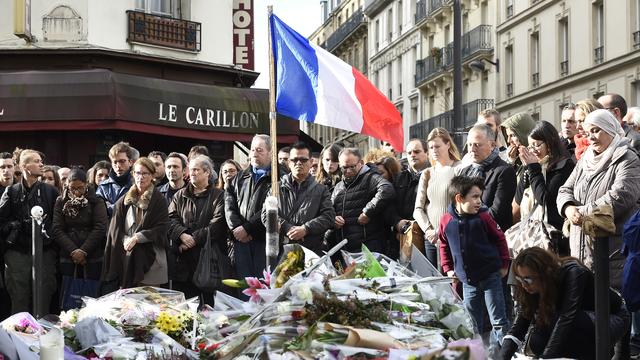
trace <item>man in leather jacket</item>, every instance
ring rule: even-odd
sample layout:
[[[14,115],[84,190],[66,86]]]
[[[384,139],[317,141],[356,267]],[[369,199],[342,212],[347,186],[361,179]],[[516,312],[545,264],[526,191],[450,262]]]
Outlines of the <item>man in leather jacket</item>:
[[[266,266],[265,241],[265,228],[261,220],[261,213],[264,202],[271,187],[271,141],[268,135],[258,134],[253,137],[249,156],[251,164],[248,168],[238,173],[231,183],[225,190],[225,219],[234,239],[234,253],[236,268],[236,273],[239,278],[250,277],[260,277]]]
[[[41,293],[41,308],[36,310],[41,315],[48,314],[51,298],[56,290],[56,270],[57,250],[51,236],[51,229],[53,214],[53,210],[58,193],[55,187],[38,181],[38,177],[42,175],[44,165],[40,153],[34,150],[26,149],[20,153],[19,164],[23,174],[22,181],[7,188],[0,200],[0,226],[6,251],[4,255],[5,264],[6,286],[11,299],[11,309],[12,313],[32,311],[31,305],[32,295],[31,275],[32,257],[32,240],[31,209],[38,204],[44,211],[44,218],[42,239],[43,245],[43,260],[41,272],[43,277]]]
[[[288,165],[291,171],[281,178],[278,204],[279,208],[279,228],[280,238],[285,240],[281,243],[298,243],[321,255],[322,245],[325,232],[334,226],[335,212],[331,200],[331,194],[325,185],[317,183],[315,179],[310,175],[309,170],[311,166],[311,148],[303,142],[297,142],[291,146],[289,154]],[[262,220],[266,227],[266,206],[262,211]]]
[[[384,253],[386,249],[387,222],[384,218],[384,209],[392,200],[395,195],[393,186],[379,174],[363,163],[359,150],[355,148],[344,148],[339,155],[339,161],[343,176],[343,180],[336,185],[332,195],[333,206],[336,213],[334,230],[328,232],[327,236],[330,246],[346,238],[349,243],[342,249],[352,252],[359,252],[363,243],[372,251]]]
[[[120,198],[126,194],[133,183],[133,178],[131,175],[131,168],[139,156],[139,152],[128,144],[123,141],[112,146],[108,153],[112,164],[112,168],[109,172],[109,178],[102,182],[98,187],[96,192],[98,196],[104,199],[107,206],[107,212],[110,219],[112,216],[115,204]]]

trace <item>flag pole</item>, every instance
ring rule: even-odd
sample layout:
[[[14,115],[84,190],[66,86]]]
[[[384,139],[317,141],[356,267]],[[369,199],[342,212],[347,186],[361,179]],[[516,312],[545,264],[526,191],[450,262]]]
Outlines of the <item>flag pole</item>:
[[[278,198],[279,194],[278,183],[278,177],[279,173],[278,169],[277,146],[276,106],[276,98],[275,69],[272,43],[271,22],[271,18],[274,6],[270,5],[267,7],[268,11],[268,42],[269,48],[268,52],[269,56],[269,68],[270,84],[269,93],[270,113],[269,111],[270,125],[271,151],[272,156],[271,163],[271,189],[272,195]]]

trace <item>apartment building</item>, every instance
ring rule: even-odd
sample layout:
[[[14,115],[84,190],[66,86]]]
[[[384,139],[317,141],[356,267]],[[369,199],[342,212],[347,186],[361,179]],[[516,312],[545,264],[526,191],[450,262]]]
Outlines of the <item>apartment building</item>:
[[[353,66],[367,77],[368,71],[367,30],[368,24],[362,9],[364,0],[323,0],[320,7],[323,24],[308,38],[311,42],[324,48],[347,63]],[[359,134],[326,126],[301,121],[301,129],[310,136],[324,146],[337,141],[343,142],[347,146],[357,147],[364,151],[368,151],[369,138]]]
[[[548,121],[559,126],[561,109],[567,102],[574,102],[587,98],[596,98],[605,93],[613,92],[622,95],[630,106],[640,104],[640,50],[640,0],[593,0],[588,1],[530,0],[499,0],[499,11],[500,23],[497,29],[497,54],[501,61],[496,107],[506,115],[526,110],[536,119]]]
[[[498,0],[461,0],[462,32],[461,46],[462,54],[462,71],[463,87],[462,91],[463,113],[462,123],[455,123],[453,114],[453,0],[420,0],[416,3],[415,22],[420,38],[419,54],[415,66],[415,86],[418,90],[420,101],[419,121],[412,123],[410,129],[410,137],[426,138],[431,130],[436,127],[444,127],[451,132],[458,146],[462,146],[466,140],[466,131],[476,122],[478,113],[484,109],[495,107],[496,81],[502,65],[497,57],[495,34],[497,16]]]

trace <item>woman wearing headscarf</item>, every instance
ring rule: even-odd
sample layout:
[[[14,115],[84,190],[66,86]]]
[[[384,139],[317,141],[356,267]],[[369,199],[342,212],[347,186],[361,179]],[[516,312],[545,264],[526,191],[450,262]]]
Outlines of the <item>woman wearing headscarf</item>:
[[[168,274],[166,250],[167,245],[168,217],[167,205],[163,195],[154,185],[154,179],[155,167],[152,161],[146,157],[141,157],[134,164],[132,173],[134,180],[134,184],[125,195],[116,202],[107,237],[102,279],[105,283],[104,292],[125,288],[146,285],[160,286],[168,283]]]
[[[611,286],[620,290],[624,257],[619,253],[622,242],[621,236],[624,223],[637,208],[637,204],[640,194],[640,161],[635,152],[631,149],[629,140],[625,136],[620,124],[610,112],[603,108],[592,112],[586,116],[583,126],[590,142],[589,147],[584,153],[566,182],[559,190],[557,200],[558,211],[570,221],[570,241],[571,255],[583,262],[591,270],[593,266],[593,238],[584,233],[582,226],[585,216],[591,215],[598,206],[608,204],[613,208],[616,233],[610,239],[610,272]]]
[[[520,146],[528,147],[528,136],[529,134],[536,124],[532,117],[526,112],[521,112],[510,117],[505,121],[502,124],[507,140],[508,148],[507,152],[510,164],[513,164],[519,182],[524,167],[519,156],[519,150]]]

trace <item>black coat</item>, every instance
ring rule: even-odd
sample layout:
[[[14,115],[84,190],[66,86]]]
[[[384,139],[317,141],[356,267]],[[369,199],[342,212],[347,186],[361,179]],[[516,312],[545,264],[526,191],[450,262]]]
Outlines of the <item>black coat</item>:
[[[556,201],[559,188],[566,182],[576,164],[569,157],[558,162],[551,168],[547,170],[546,179],[542,172],[542,166],[538,163],[534,163],[527,165],[521,180],[518,184],[515,199],[516,203],[520,204],[522,200],[523,194],[526,188],[531,186],[534,197],[538,204],[545,204],[546,208],[547,222],[559,230],[562,230],[564,220],[558,211]]]
[[[417,173],[408,169],[406,169],[398,174],[393,183],[396,196],[393,202],[393,206],[389,206],[386,215],[390,225],[394,226],[401,220],[405,219],[410,220],[414,220],[413,215],[417,193],[417,188],[420,180],[421,172]]]
[[[485,173],[485,189],[482,196],[483,204],[488,207],[491,214],[504,232],[513,225],[512,204],[516,190],[517,183],[516,174],[514,168],[503,160],[497,157],[494,161],[484,169]]]
[[[174,263],[168,266],[173,271],[169,275],[171,279],[179,281],[190,281],[199,261],[200,251],[208,240],[212,241],[211,246],[218,246],[222,254],[227,254],[227,226],[224,214],[224,194],[222,190],[216,188],[212,185],[205,191],[199,194],[194,194],[192,185],[188,185],[173,196],[169,209],[169,239],[171,247],[169,260]],[[184,233],[190,234],[196,242],[196,246],[183,252],[178,251],[181,243],[179,237]],[[205,202],[201,209],[197,209],[196,204],[199,198]]]
[[[250,167],[238,173],[226,188],[224,197],[225,201],[225,216],[229,229],[232,230],[242,225],[254,240],[265,241],[265,228],[261,220],[261,213],[263,205],[271,187],[271,173],[270,171],[256,182],[254,179],[254,173],[251,167]],[[280,174],[280,177],[285,174]]]
[[[336,216],[342,216],[346,222],[342,228],[329,231],[327,235],[331,246],[344,239],[348,239],[348,243],[343,249],[352,252],[359,252],[363,243],[372,251],[384,253],[388,235],[387,222],[384,218],[384,210],[391,202],[395,194],[393,186],[379,174],[368,167],[364,165],[358,175],[348,184],[342,181],[337,184],[332,195],[332,201]],[[369,223],[365,225],[357,224],[358,216],[363,213],[369,217]]]
[[[77,216],[73,218],[63,213],[63,209],[64,205],[68,199],[63,196],[58,197],[55,205],[53,219],[53,236],[60,249],[60,256],[61,262],[71,262],[71,258],[70,253],[77,249],[80,249],[87,253],[87,258],[88,262],[96,262],[101,261],[103,257],[107,231],[109,220],[107,214],[106,206],[103,200],[89,191],[86,196],[88,202],[86,207],[80,208]]]
[[[593,273],[576,261],[571,260],[564,263],[557,272],[556,281],[554,285],[557,289],[556,312],[553,317],[557,320],[551,324],[552,331],[543,354],[535,354],[544,358],[560,358],[567,355],[562,352],[571,341],[573,323],[579,311],[595,312],[595,293]],[[625,331],[623,322],[619,319],[629,315],[622,306],[622,298],[610,288],[609,291],[610,313],[621,315],[620,317],[612,318],[611,330],[619,335]],[[525,317],[523,313],[519,310],[509,334],[523,341],[532,320]],[[501,353],[501,358],[510,360],[517,347],[512,340],[505,340]]]
[[[318,253],[322,250],[322,242],[326,231],[333,227],[335,220],[335,212],[331,200],[331,194],[325,185],[319,184],[311,175],[301,184],[297,192],[294,189],[294,181],[290,173],[281,178],[279,193],[279,208],[280,238],[284,239],[292,226],[305,226],[307,234],[300,244]],[[262,211],[262,220],[266,227],[266,206]]]
[[[25,253],[31,253],[32,236],[31,213],[32,207],[38,205],[43,208],[45,216],[43,224],[43,229],[47,232],[48,236],[42,236],[44,249],[51,248],[54,244],[52,233],[52,223],[55,201],[59,194],[56,188],[50,185],[37,181],[33,184],[31,188],[27,188],[24,179],[22,182],[14,184],[6,189],[0,200],[0,227],[2,233],[2,237],[5,242],[5,249],[9,249],[19,251]],[[11,244],[7,243],[10,238],[11,229],[17,227],[18,235]]]

